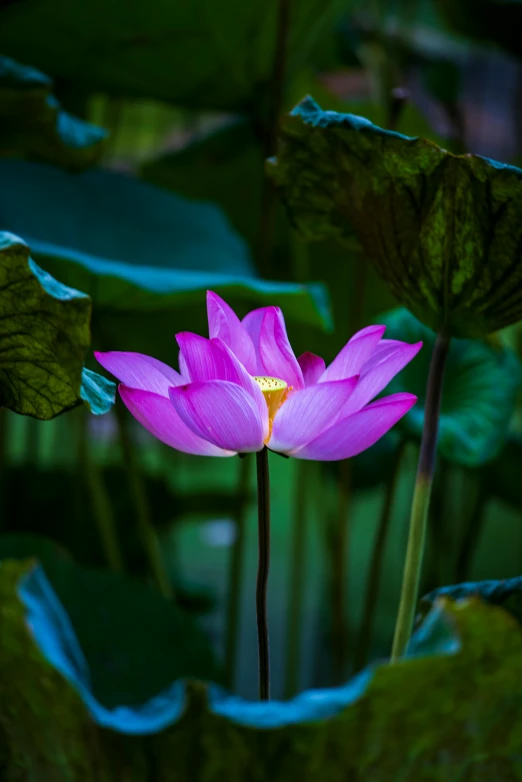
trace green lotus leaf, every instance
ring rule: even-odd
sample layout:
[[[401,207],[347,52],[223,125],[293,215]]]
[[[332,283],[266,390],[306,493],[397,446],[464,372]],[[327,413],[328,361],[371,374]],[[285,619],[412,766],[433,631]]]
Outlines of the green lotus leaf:
[[[68,284],[89,294],[93,302],[93,342],[97,348],[129,350],[151,353],[166,361],[174,361],[174,333],[178,330],[206,331],[205,290],[214,289],[242,314],[249,309],[268,304],[281,305],[289,321],[322,329],[330,327],[330,314],[326,291],[323,286],[268,282],[257,278],[246,245],[232,229],[218,208],[210,204],[190,201],[118,173],[94,170],[75,175],[39,164],[13,160],[0,161],[0,175],[4,184],[0,200],[1,225],[22,234],[29,243],[34,256],[45,268]],[[63,204],[67,206],[67,220],[63,219]]]
[[[507,438],[518,395],[522,386],[522,367],[515,353],[509,349],[494,347],[484,341],[452,339],[446,365],[439,429],[438,450],[441,456],[450,462],[470,467],[477,467],[495,458],[501,450]],[[424,341],[420,354],[386,387],[386,393],[406,390],[417,395],[419,401],[401,422],[404,433],[420,440],[424,421],[423,407],[431,355],[436,335],[404,309],[396,309],[379,317],[378,321],[387,326],[386,337],[411,342]]]
[[[114,723],[121,722],[120,732],[101,729],[89,713],[85,693],[72,687],[49,661],[68,650],[64,672],[77,664],[72,656],[75,638],[58,637],[62,630],[56,616],[46,615],[51,624],[41,624],[53,600],[33,588],[39,576],[29,564],[4,560],[0,566],[0,610],[3,631],[0,637],[0,745],[6,782],[25,776],[33,782],[111,782],[115,779],[144,782],[154,774],[164,782],[217,782],[222,779],[251,780],[253,767],[259,782],[289,782],[299,777],[304,782],[338,782],[349,768],[351,782],[388,782],[392,779],[414,782],[428,777],[435,782],[470,778],[516,780],[522,772],[520,702],[522,698],[522,633],[517,621],[501,608],[474,599],[456,602],[444,598],[435,604],[412,640],[410,657],[396,665],[377,664],[341,688],[302,694],[292,701],[258,704],[231,697],[199,682],[170,689],[163,702],[155,700],[155,709],[137,706],[104,715]],[[170,711],[172,724],[148,739],[129,735],[129,726],[152,724],[161,710]],[[34,635],[41,641],[43,627],[50,631],[44,657]],[[32,620],[40,619],[31,632],[26,621],[29,597]],[[101,603],[90,603],[94,617],[100,610]]]
[[[80,393],[81,398],[91,412],[96,415],[100,415],[108,413],[115,401],[116,391],[116,384],[106,378],[91,370],[84,368],[82,372],[82,379]]]
[[[189,0],[183,3],[167,3],[154,0],[147,4],[136,4],[130,11],[124,0],[85,0],[79,13],[75,4],[64,3],[60,0],[27,0],[6,5],[1,11],[2,47],[4,53],[15,57],[22,51],[30,53],[30,62],[53,76],[65,80],[73,79],[78,88],[107,93],[120,97],[152,98],[196,109],[244,110],[257,114],[260,103],[264,104],[272,78],[277,25],[278,4],[255,0],[227,0],[223,4],[209,0]],[[291,29],[289,37],[287,70],[289,77],[306,62],[314,45],[330,33],[352,0],[301,0],[291,8]]]
[[[35,536],[16,534],[0,535],[0,559],[27,559],[32,556],[41,560],[46,576],[60,602],[68,614],[89,669],[90,682],[96,698],[108,708],[141,703],[151,698],[178,678],[192,677],[220,681],[221,673],[207,637],[189,616],[163,597],[154,589],[124,575],[82,567],[64,555],[62,550]]]
[[[519,217],[522,206],[522,170],[474,155],[452,155],[423,138],[411,138],[379,128],[360,116],[323,111],[311,98],[306,98],[284,119],[280,136],[280,153],[268,167],[295,224],[305,239],[314,240],[331,236],[343,241],[357,239],[397,299],[432,329],[460,337],[480,337],[522,319],[522,224]]]
[[[71,115],[62,109],[52,92],[53,84],[52,80],[36,69],[19,63],[8,57],[0,56],[0,155],[37,157],[46,161],[71,168],[82,168],[92,164],[98,160],[103,150],[106,131]]]
[[[89,324],[91,311],[91,303],[88,296],[58,282],[31,259],[29,247],[18,237],[0,230],[0,398],[0,405],[15,412],[47,420],[80,404],[82,400],[83,363],[90,340]]]

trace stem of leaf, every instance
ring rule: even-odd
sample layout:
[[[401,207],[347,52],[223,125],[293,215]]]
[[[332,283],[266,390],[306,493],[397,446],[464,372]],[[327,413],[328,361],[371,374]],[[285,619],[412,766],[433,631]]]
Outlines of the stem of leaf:
[[[407,440],[403,440],[400,445],[386,486],[385,495],[378,527],[374,543],[367,583],[363,613],[354,660],[354,671],[358,672],[367,664],[370,648],[377,604],[386,542],[389,530],[395,493]]]
[[[424,424],[410,519],[410,525],[399,607],[392,649],[391,662],[398,660],[404,653],[413,627],[425,546],[427,524],[434,470],[445,364],[449,346],[449,337],[438,333],[431,358],[424,412]]]
[[[349,529],[349,510],[351,490],[351,460],[343,460],[339,466],[338,499],[337,516],[331,539],[331,565],[332,569],[331,586],[333,666],[334,684],[341,684],[345,678],[348,641],[347,604],[347,572]]]
[[[264,158],[270,157],[276,153],[277,147],[277,138],[279,117],[282,111],[286,74],[288,44],[290,29],[290,0],[278,0],[277,32],[276,37],[270,94],[271,101],[268,112],[264,144]],[[260,230],[258,246],[258,257],[259,265],[266,277],[270,277],[273,264],[273,252],[275,240],[276,194],[275,187],[266,175],[263,180],[263,187],[261,201],[261,211]]]
[[[270,497],[268,451],[266,447],[256,453],[258,504],[258,566],[256,592],[256,605],[258,644],[259,678],[259,697],[261,701],[270,699],[269,641],[267,607],[267,589],[270,559]]]
[[[133,503],[135,507],[139,531],[153,577],[160,592],[168,599],[173,598],[172,590],[155,531],[152,524],[147,496],[142,474],[138,464],[133,444],[128,432],[124,409],[121,404],[116,404],[115,408],[124,463],[127,473],[129,489],[133,498]]]
[[[226,620],[225,661],[225,682],[228,689],[233,690],[236,667],[241,597],[242,567],[244,558],[245,542],[245,524],[248,507],[248,495],[250,472],[250,458],[246,456],[239,460],[239,471],[237,497],[238,501],[237,514],[235,520],[235,537],[231,552],[228,588]]]
[[[308,465],[306,461],[296,460],[295,494],[293,504],[293,525],[291,549],[289,603],[288,608],[288,638],[286,646],[285,687],[285,697],[289,698],[297,693],[299,685],[300,663],[300,648],[304,594],[306,525],[306,502],[308,474]]]
[[[79,423],[79,458],[82,475],[85,480],[90,497],[94,517],[98,530],[103,551],[109,568],[115,572],[124,572],[123,558],[118,539],[115,520],[109,496],[101,473],[92,457],[89,449],[88,430],[88,412],[81,409]]]

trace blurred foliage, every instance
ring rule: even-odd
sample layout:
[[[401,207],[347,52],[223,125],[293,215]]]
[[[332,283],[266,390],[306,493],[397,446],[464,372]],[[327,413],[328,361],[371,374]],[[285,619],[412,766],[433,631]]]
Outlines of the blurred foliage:
[[[443,394],[439,428],[438,451],[448,462],[468,467],[478,467],[494,459],[500,452],[506,441],[522,385],[522,365],[514,352],[507,348],[495,347],[483,341],[452,339],[445,369]],[[420,441],[424,422],[424,406],[431,355],[437,336],[405,309],[397,309],[380,316],[377,321],[387,326],[386,337],[411,342],[423,341],[423,348],[418,357],[393,379],[385,391],[390,393],[408,390],[418,396],[419,401],[399,424],[405,434]]]
[[[71,115],[62,109],[52,92],[53,86],[52,80],[32,67],[22,65],[7,57],[0,57],[0,155],[33,156],[55,164],[77,169],[95,164],[103,152],[103,143],[107,135],[104,130]]]
[[[320,699],[304,695],[287,704],[255,705],[192,683],[182,697],[178,691],[170,695],[185,700],[184,716],[153,739],[134,739],[130,745],[125,737],[96,727],[70,685],[41,656],[24,621],[24,608],[15,590],[28,565],[3,562],[0,571],[2,625],[5,629],[0,642],[0,669],[11,674],[0,677],[1,699],[0,720],[2,727],[0,748],[6,782],[13,782],[22,771],[30,782],[52,782],[64,779],[102,782],[114,779],[147,780],[151,769],[164,780],[217,781],[227,774],[238,780],[251,779],[253,767],[259,780],[317,779],[332,782],[349,767],[352,780],[372,779],[377,782],[400,777],[406,782],[420,779],[428,767],[433,780],[484,778],[516,779],[520,772],[518,713],[522,637],[519,624],[502,609],[475,600],[459,602],[439,601],[419,629],[409,649],[418,655],[396,665],[378,665],[344,687],[325,692]],[[40,601],[31,605],[32,620],[39,615],[38,634],[51,605]],[[67,650],[66,638],[57,638],[46,650],[57,661]],[[55,633],[61,631],[57,617],[48,616]],[[145,724],[148,717],[136,707],[135,716]],[[90,709],[102,716],[102,707],[91,702]],[[132,724],[128,708],[120,719]],[[49,718],[48,703],[53,702],[53,716]],[[143,671],[143,658],[133,664]],[[169,710],[168,702],[158,707]],[[75,664],[69,659],[67,669]]]
[[[151,698],[178,678],[192,677],[220,681],[221,674],[207,637],[184,612],[162,597],[157,591],[123,575],[82,567],[46,541],[22,535],[0,535],[0,558],[27,560],[28,556],[37,553],[49,582],[68,615],[86,661],[89,681],[94,695],[107,709],[124,705],[137,705]]]
[[[475,39],[483,43],[492,43],[504,48],[511,54],[519,58],[522,54],[518,32],[522,24],[522,7],[519,0],[460,0],[456,2],[449,0],[435,0],[449,26],[461,35]]]
[[[183,4],[166,4],[155,0],[152,5],[136,5],[131,12],[121,0],[91,0],[83,5],[80,19],[76,7],[57,0],[30,0],[10,5],[2,11],[2,47],[6,54],[15,55],[22,50],[30,48],[32,62],[53,76],[70,79],[72,73],[78,89],[99,90],[115,95],[158,99],[198,109],[243,110],[255,115],[259,105],[265,106],[272,77],[275,43],[277,36],[278,3],[267,4],[259,0],[246,4],[240,0],[227,0],[226,4],[217,4],[211,0],[192,0]],[[315,44],[330,33],[338,20],[347,9],[347,0],[302,0],[292,8],[292,23],[288,54],[289,76],[304,64]],[[93,46],[99,56],[92,57]]]
[[[102,567],[106,564],[97,528],[93,521],[95,509],[83,469],[53,468],[37,465],[25,464],[4,468],[4,480],[10,488],[2,503],[4,522],[2,528],[4,532],[21,533],[48,537],[68,551],[80,565]],[[147,498],[152,509],[152,521],[159,533],[167,533],[171,527],[190,517],[213,519],[217,517],[234,517],[245,498],[226,488],[185,490],[180,492],[168,482],[166,478],[145,472],[144,479]],[[103,472],[103,481],[110,499],[125,564],[129,572],[142,576],[147,572],[147,564],[138,531],[133,521],[134,513],[133,500],[129,493],[127,476],[123,466],[106,466]],[[19,499],[26,485],[31,485],[31,490],[20,504]],[[24,552],[37,556],[37,550]]]
[[[325,289],[318,285],[307,288],[293,283],[269,283],[256,278],[245,243],[233,231],[216,207],[175,196],[121,174],[97,170],[74,176],[50,167],[22,161],[0,161],[0,171],[5,183],[9,182],[9,195],[0,200],[0,212],[3,225],[28,237],[35,257],[53,274],[91,297],[94,305],[93,338],[95,346],[141,351],[172,362],[175,347],[173,338],[176,330],[206,331],[205,291],[212,288],[245,314],[247,310],[265,304],[277,304],[283,307],[289,322],[305,323],[315,328],[330,327],[330,320]],[[68,219],[63,219],[61,207],[66,202]],[[135,328],[136,318],[140,318],[140,328]]]
[[[46,420],[85,402],[94,413],[107,412],[114,398],[115,385],[92,372],[84,372],[83,365],[90,340],[89,324],[91,312],[91,302],[87,296],[60,283],[37,266],[30,256],[29,247],[19,238],[5,231],[0,233],[0,306],[1,320],[0,399],[2,406],[15,412]]]
[[[463,337],[478,337],[512,324],[522,317],[522,282],[520,274],[520,223],[518,215],[522,201],[522,170],[474,156],[453,156],[427,140],[410,138],[378,128],[359,116],[324,112],[309,97],[286,117],[281,135],[281,149],[270,170],[297,228],[308,241],[332,236],[344,241],[357,237],[396,297],[429,327]]]

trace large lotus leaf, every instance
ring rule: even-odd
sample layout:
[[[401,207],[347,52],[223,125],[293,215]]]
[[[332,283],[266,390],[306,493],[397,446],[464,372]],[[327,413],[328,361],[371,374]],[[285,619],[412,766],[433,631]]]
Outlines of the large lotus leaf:
[[[272,77],[277,30],[278,2],[227,0],[223,4],[210,0],[190,0],[168,3],[152,0],[149,4],[137,3],[130,10],[124,0],[86,0],[79,14],[76,4],[55,0],[26,0],[22,3],[12,3],[1,11],[2,47],[6,54],[17,56],[20,51],[30,52],[31,63],[55,77],[70,79],[79,87],[121,96],[154,98],[198,109],[231,109],[255,112],[265,96]],[[330,32],[347,7],[347,0],[302,0],[292,4],[287,69],[289,77],[305,61],[315,43]]]
[[[34,548],[38,538],[21,535],[1,535],[0,540],[0,559],[25,558],[33,554],[41,557],[47,579],[68,616],[82,650],[83,666],[88,668],[88,681],[94,695],[109,710],[121,704],[139,704],[150,699],[176,679],[190,677],[214,680],[220,678],[220,672],[208,638],[186,614],[152,588],[123,575],[100,570],[84,568],[50,546]]]
[[[49,419],[80,404],[82,400],[91,401],[93,386],[97,376],[89,377],[89,389],[85,383],[86,377],[83,373],[83,363],[90,340],[89,326],[91,306],[88,296],[58,282],[32,260],[28,246],[19,238],[9,233],[0,232],[0,398],[0,405],[15,412],[43,419]]]
[[[308,97],[287,116],[282,124],[280,153],[269,168],[296,226],[307,240],[335,237],[342,241],[358,239],[397,299],[430,327],[459,337],[479,337],[522,319],[522,225],[519,216],[522,206],[522,170],[473,155],[454,156],[426,140],[384,130],[355,115],[324,111]]]
[[[175,330],[190,330],[202,332],[206,329],[205,290],[214,289],[243,314],[249,309],[267,304],[281,305],[289,321],[321,328],[330,326],[326,289],[319,285],[306,286],[287,283],[273,283],[255,278],[246,244],[234,233],[218,208],[210,204],[192,202],[117,173],[96,171],[73,175],[42,165],[9,160],[0,162],[0,174],[5,186],[0,195],[0,224],[25,233],[35,257],[53,274],[90,295],[94,306],[93,341],[97,347],[134,350],[151,353],[165,360],[173,360]],[[62,218],[66,207],[67,219]]]
[[[253,768],[258,782],[288,782],[297,778],[307,782],[369,781],[375,782],[431,780],[449,782],[477,779],[516,780],[522,772],[520,704],[522,700],[522,635],[519,624],[501,608],[473,600],[461,602],[438,601],[417,632],[409,649],[417,655],[394,665],[375,665],[341,688],[304,693],[289,702],[251,703],[202,684],[176,683],[145,705],[109,710],[95,700],[86,680],[85,660],[67,617],[40,569],[28,570],[27,564],[4,561],[0,568],[0,609],[3,631],[0,637],[0,744],[5,782],[23,778],[36,782],[108,782],[118,778],[127,782],[144,782],[154,775],[163,782],[208,782],[252,780]],[[145,743],[121,733],[157,733]],[[115,728],[117,732],[101,730],[96,723]],[[91,605],[94,616],[100,607]]]
[[[497,456],[506,441],[518,394],[522,386],[522,368],[516,354],[509,349],[495,347],[483,341],[453,339],[450,344],[445,373],[439,429],[438,449],[441,456],[453,463],[473,467],[482,465]],[[411,342],[423,341],[423,347],[419,355],[387,386],[386,393],[404,390],[417,394],[420,400],[402,421],[403,431],[417,439],[421,437],[424,420],[424,404],[430,360],[436,335],[404,309],[396,309],[379,317],[378,321],[387,326],[386,337]]]
[[[1,156],[10,155],[34,156],[54,163],[72,168],[80,168],[93,164],[100,156],[103,150],[103,142],[107,134],[104,130],[71,115],[62,109],[59,103],[52,93],[53,85],[52,80],[36,69],[19,63],[7,57],[0,56],[0,152]]]

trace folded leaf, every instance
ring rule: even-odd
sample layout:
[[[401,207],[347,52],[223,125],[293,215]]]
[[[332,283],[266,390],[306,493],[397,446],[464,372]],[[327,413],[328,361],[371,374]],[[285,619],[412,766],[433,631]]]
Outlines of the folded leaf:
[[[345,242],[356,237],[397,299],[430,327],[459,337],[480,337],[522,319],[522,224],[519,218],[522,207],[522,170],[474,155],[454,156],[429,141],[381,129],[360,116],[323,111],[311,98],[307,98],[286,117],[282,126],[280,152],[269,168],[296,226],[307,240],[333,237]]]
[[[103,151],[103,142],[107,135],[106,131],[71,115],[62,109],[59,103],[52,93],[53,83],[51,79],[32,67],[20,64],[8,57],[0,56],[0,155],[33,156],[60,165],[72,168],[80,168],[94,164]]]

